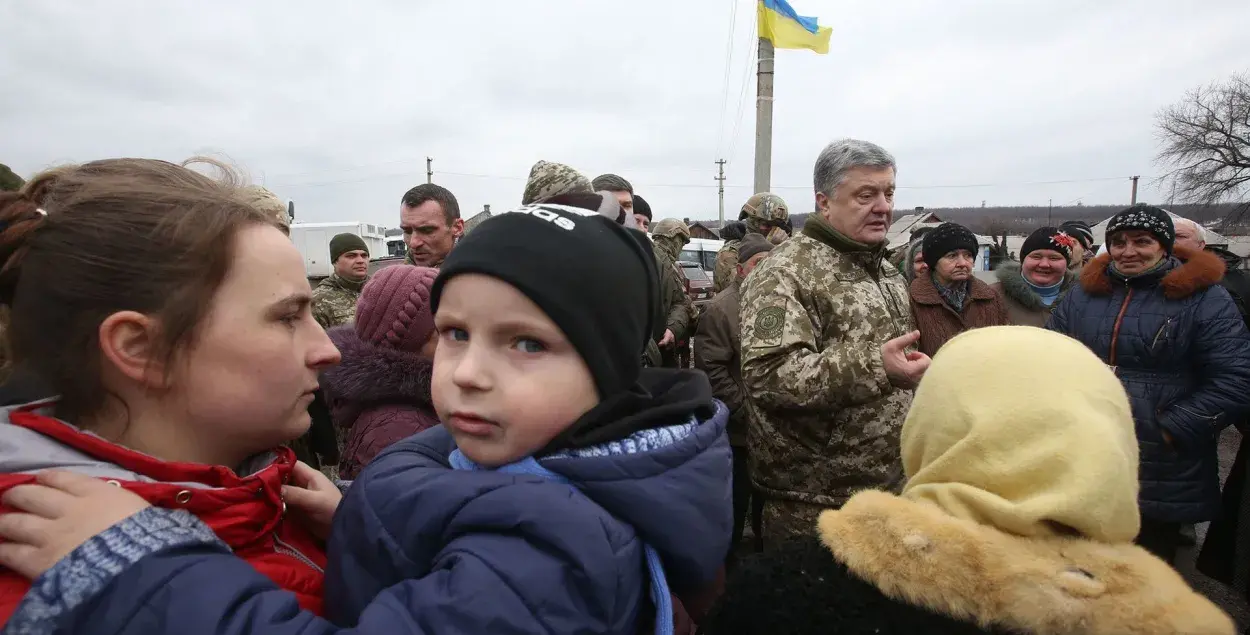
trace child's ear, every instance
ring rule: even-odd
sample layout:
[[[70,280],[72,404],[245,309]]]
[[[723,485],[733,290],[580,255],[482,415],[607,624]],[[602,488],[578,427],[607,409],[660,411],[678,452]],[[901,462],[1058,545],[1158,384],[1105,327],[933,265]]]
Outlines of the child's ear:
[[[99,342],[102,358],[124,376],[147,387],[164,387],[166,376],[163,360],[155,359],[158,325],[153,318],[134,311],[121,311],[108,316],[98,327]]]

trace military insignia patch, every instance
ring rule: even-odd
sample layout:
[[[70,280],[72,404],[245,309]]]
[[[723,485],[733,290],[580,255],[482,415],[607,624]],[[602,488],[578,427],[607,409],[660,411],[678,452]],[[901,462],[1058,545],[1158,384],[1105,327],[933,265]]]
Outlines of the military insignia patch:
[[[755,337],[762,340],[772,340],[778,338],[782,333],[785,317],[785,309],[779,306],[771,306],[761,309],[757,316],[754,323]]]

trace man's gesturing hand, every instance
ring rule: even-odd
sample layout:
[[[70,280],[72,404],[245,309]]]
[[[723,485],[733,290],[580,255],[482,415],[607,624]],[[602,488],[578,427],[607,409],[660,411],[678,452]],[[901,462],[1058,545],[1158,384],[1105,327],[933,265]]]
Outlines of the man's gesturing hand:
[[[909,389],[917,385],[930,365],[931,359],[925,354],[918,352],[908,352],[907,348],[916,344],[921,337],[918,330],[886,342],[882,347],[882,353],[884,368],[887,376],[891,383],[897,387]]]

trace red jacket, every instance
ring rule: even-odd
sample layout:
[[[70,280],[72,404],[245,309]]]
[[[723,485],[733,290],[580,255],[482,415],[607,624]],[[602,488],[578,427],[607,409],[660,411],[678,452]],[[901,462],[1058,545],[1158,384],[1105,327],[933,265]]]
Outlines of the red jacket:
[[[62,445],[127,471],[142,475],[157,482],[109,481],[141,496],[154,506],[173,509],[186,509],[206,523],[235,553],[282,588],[295,593],[302,607],[318,614],[322,611],[322,587],[326,561],[324,547],[297,522],[285,522],[281,486],[289,479],[295,460],[293,452],[286,448],[277,449],[275,461],[253,474],[242,478],[226,467],[196,464],[165,462],[111,443],[52,418],[34,412],[41,404],[31,404],[13,411],[9,416],[11,424],[37,433]],[[0,567],[0,624],[6,622],[29,587],[29,581],[14,572]],[[0,494],[12,487],[35,481],[32,474],[0,473]],[[0,513],[11,512],[11,508],[0,506]]]

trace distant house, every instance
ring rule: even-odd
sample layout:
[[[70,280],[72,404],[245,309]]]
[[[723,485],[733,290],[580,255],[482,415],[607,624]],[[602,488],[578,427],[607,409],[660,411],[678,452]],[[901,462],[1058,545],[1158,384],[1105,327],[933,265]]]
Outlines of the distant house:
[[[894,221],[887,233],[888,248],[894,249],[910,242],[913,233],[923,227],[934,228],[945,222],[934,213],[918,210],[917,213],[910,214],[899,217]]]
[[[1228,239],[1227,249],[1242,259],[1241,268],[1250,268],[1250,236],[1239,236]],[[1207,230],[1208,238],[1213,233],[1209,230]]]
[[[475,215],[464,222],[464,232],[466,234],[486,220],[492,217],[492,213],[487,205],[487,209]]]
[[[710,223],[706,223],[703,221],[696,221],[689,225],[691,236],[693,238],[716,240],[720,240],[719,231],[717,228],[712,227]]]

